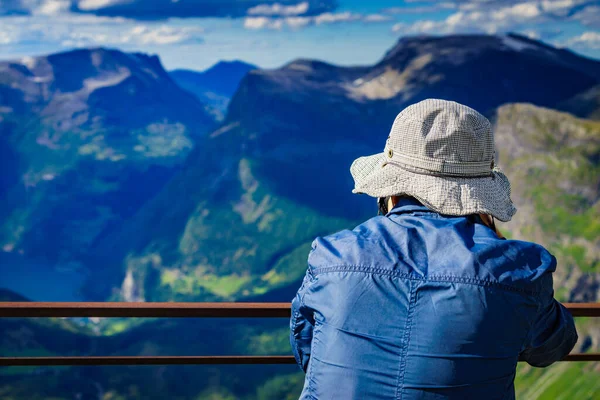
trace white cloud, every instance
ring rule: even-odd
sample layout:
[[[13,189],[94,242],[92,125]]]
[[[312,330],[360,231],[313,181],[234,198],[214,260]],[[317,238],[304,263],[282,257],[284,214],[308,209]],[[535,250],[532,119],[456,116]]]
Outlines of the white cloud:
[[[295,16],[304,14],[308,11],[309,7],[309,2],[302,2],[295,5],[286,6],[279,3],[269,4],[262,4],[248,9],[247,14],[249,15],[272,16]]]
[[[16,42],[18,37],[17,36],[15,31],[13,30],[4,30],[0,29],[0,44],[6,45],[11,44]]]
[[[197,27],[175,27],[162,24],[149,23],[145,24],[121,18],[98,17],[93,15],[67,14],[52,15],[42,14],[38,14],[31,16],[3,17],[0,26],[0,44],[18,45],[22,43],[34,43],[44,46],[60,45],[64,47],[109,46],[119,46],[130,47],[153,45],[157,46],[190,43],[197,43],[202,41],[203,28]]]
[[[312,20],[310,17],[289,17],[285,19],[285,23],[291,28],[294,29],[298,29],[306,26],[310,24]]]
[[[545,0],[540,3],[543,9],[548,12],[553,12],[563,14],[565,10],[569,10],[573,7],[577,6],[586,2],[585,0],[581,1],[575,0]]]
[[[524,1],[472,0],[465,2],[455,2],[458,7],[458,11],[443,20],[422,20],[411,23],[399,23],[392,26],[392,31],[403,34],[427,34],[431,33],[446,34],[461,32],[466,33],[487,33],[491,34],[500,32],[526,30],[531,28],[532,24],[546,23],[553,21],[558,17],[565,18],[583,5],[590,2],[586,0],[546,0]]]
[[[417,14],[432,13],[442,11],[440,10],[454,9],[458,8],[458,4],[451,2],[447,2],[441,1],[431,5],[411,7],[391,7],[383,9],[382,12],[386,14]]]
[[[78,2],[78,8],[85,11],[90,11],[95,10],[125,2],[122,0],[82,0]]]
[[[81,47],[99,45],[122,45],[126,44],[145,45],[166,45],[180,43],[186,43],[194,39],[198,40],[196,35],[202,32],[202,29],[189,27],[181,28],[175,28],[167,26],[163,26],[151,27],[142,25],[138,25],[124,32],[118,33],[107,31],[102,32],[86,31],[82,31],[72,32],[61,44],[66,47]]]
[[[61,45],[65,47],[78,47],[97,46],[101,46],[106,45],[110,42],[110,38],[108,34],[104,33],[80,32],[72,32],[68,37],[61,41]]]
[[[366,22],[383,22],[390,21],[392,18],[390,16],[381,14],[370,14],[365,16],[364,15],[363,21]]]
[[[359,14],[355,14],[350,12],[344,12],[342,13],[324,13],[316,16],[314,19],[315,24],[319,25],[322,24],[328,24],[342,22],[355,21],[360,19],[363,17]]]
[[[573,15],[572,18],[577,21],[586,26],[600,29],[600,5],[598,6],[591,6],[584,8]]]
[[[326,12],[315,16],[298,16],[278,18],[273,18],[264,16],[252,17],[246,17],[244,20],[244,27],[247,29],[256,30],[265,29],[280,30],[286,27],[293,29],[297,29],[312,25],[321,25],[341,23],[360,21],[368,23],[375,23],[386,22],[392,20],[389,16],[377,14],[372,14],[366,15],[348,12],[336,13],[330,13]]]
[[[509,18],[514,16],[520,19],[527,18],[534,18],[542,15],[547,17],[554,16],[569,18],[577,9],[593,3],[600,4],[600,1],[582,0],[469,0],[439,1],[435,2],[428,0],[404,0],[408,3],[415,3],[415,6],[405,7],[392,7],[384,9],[383,12],[387,14],[412,14],[416,13],[423,14],[455,9],[465,12],[477,11],[495,14],[495,19],[502,18]],[[425,5],[419,5],[419,3],[429,3]]]
[[[173,27],[165,26],[153,27],[138,25],[130,30],[128,34],[125,35],[123,40],[127,42],[133,42],[145,45],[150,44],[161,45],[165,45],[193,41],[198,38],[198,35],[204,31],[200,28],[190,27]]]
[[[509,7],[505,7],[491,13],[494,20],[508,20],[516,18],[517,19],[531,19],[539,16],[543,13],[539,4],[531,3],[521,3]]]
[[[270,29],[281,29],[283,24],[281,19],[274,19],[266,17],[248,17],[244,19],[244,27],[251,30]]]
[[[56,15],[60,13],[66,12],[69,8],[71,4],[71,0],[46,0],[41,2],[38,7],[32,10],[33,14],[52,15]]]
[[[410,24],[402,23],[398,23],[392,26],[392,31],[404,35],[426,34],[435,33],[441,33],[439,34],[447,33],[450,29],[450,24],[445,21],[422,20]]]
[[[565,46],[570,47],[589,49],[600,49],[600,32],[589,31],[581,34],[581,35],[568,39],[564,44]]]

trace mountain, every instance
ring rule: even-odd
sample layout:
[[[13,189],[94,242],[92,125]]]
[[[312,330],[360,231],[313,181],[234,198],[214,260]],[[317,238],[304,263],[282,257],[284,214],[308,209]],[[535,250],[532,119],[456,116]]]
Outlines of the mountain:
[[[98,243],[93,258],[116,269],[92,268],[94,277],[86,288],[89,297],[101,299],[118,292],[121,299],[142,298],[149,300],[234,300],[267,296],[277,288],[281,300],[290,299],[304,270],[309,244],[315,236],[352,226],[376,213],[374,199],[350,194],[352,184],[348,169],[352,160],[358,156],[381,151],[388,130],[397,112],[407,105],[427,97],[455,99],[493,116],[497,107],[507,102],[529,102],[544,106],[552,106],[594,86],[600,81],[600,63],[520,36],[475,36],[425,37],[402,39],[375,66],[345,68],[309,60],[297,60],[277,70],[253,70],[245,76],[232,100],[226,119],[191,154],[181,172],[135,216],[124,224],[120,232]],[[572,296],[596,297],[589,293]]]
[[[600,85],[596,85],[596,86],[577,94],[571,98],[559,104],[557,108],[566,111],[583,118],[588,118],[596,120],[600,120]]]
[[[194,149],[183,151],[154,192],[132,206],[130,213],[108,224],[100,220],[103,229],[82,247],[79,258],[89,272],[82,296],[88,300],[218,301],[227,300],[290,301],[305,271],[307,254],[313,237],[356,225],[377,212],[374,199],[351,194],[350,164],[355,157],[381,151],[393,119],[404,106],[430,96],[461,101],[487,114],[495,125],[500,164],[512,182],[514,200],[519,211],[511,223],[498,225],[510,238],[540,241],[560,260],[555,282],[559,300],[599,301],[599,214],[600,123],[554,109],[600,84],[600,63],[520,36],[492,36],[415,37],[402,39],[376,65],[345,68],[311,60],[297,60],[277,70],[254,70],[245,75],[232,99],[226,118],[218,127],[194,136]],[[303,376],[293,367],[215,367],[124,368],[11,370],[0,378],[0,398],[41,398],[151,398],[280,399],[297,397]],[[77,327],[60,341],[80,341],[79,354],[289,354],[285,321],[137,321],[117,319]],[[600,389],[595,365],[587,363],[561,363],[543,370],[520,365],[516,385],[519,396],[529,399],[569,398],[591,400]],[[0,350],[5,354],[67,354],[73,350],[46,341],[69,330],[60,326],[40,331],[34,321],[0,320]],[[577,351],[599,351],[600,333],[594,320],[577,319],[581,339]],[[40,248],[63,246],[67,238],[82,239],[92,226],[81,226],[79,235],[60,236],[61,231],[41,232]],[[26,146],[16,147],[17,141],[5,141],[3,161],[20,165]],[[40,212],[35,212],[9,232],[30,229]],[[37,202],[55,202],[52,192],[40,192]],[[64,183],[60,190],[85,191],[84,184],[72,189]],[[5,339],[16,337],[33,338],[29,343]],[[59,222],[67,224],[75,217],[64,214]],[[21,245],[12,251],[36,252]],[[96,198],[103,202],[110,189]],[[77,173],[92,173],[78,167]]]
[[[214,120],[196,98],[176,85],[155,56],[99,48],[73,51],[0,63],[0,154],[3,172],[0,184],[0,248],[67,268],[78,268],[81,258],[96,239],[135,213],[142,204],[154,195],[179,167],[197,141],[214,126]]]
[[[587,301],[598,286],[599,220],[597,173],[600,150],[600,123],[579,119],[567,114],[529,104],[515,103],[501,106],[494,111],[493,118],[498,146],[503,149],[499,159],[513,185],[513,198],[520,211],[513,222],[501,225],[501,230],[512,238],[537,240],[549,247],[561,261],[556,275],[556,295],[565,300]],[[149,398],[214,399],[293,399],[298,397],[304,377],[294,366],[275,366],[151,367],[122,369],[118,374],[114,367],[51,369],[6,369],[0,372],[0,394],[7,398],[21,399],[68,398],[99,398],[98,392],[108,398],[145,399]],[[150,320],[123,330],[116,324],[128,326],[123,319],[113,324],[109,336],[97,336],[67,321],[29,321],[8,319],[0,322],[2,355],[62,355],[83,354],[100,355],[133,354],[289,354],[287,321],[241,320]],[[515,389],[518,397],[534,400],[555,399],[558,393],[565,398],[592,400],[600,388],[596,367],[589,363],[558,363],[545,370],[519,363]],[[600,330],[594,320],[578,318],[577,322],[580,339],[575,351],[597,351],[600,347]],[[212,281],[214,290],[228,290],[226,278],[218,286]],[[0,293],[0,297],[14,299],[18,296]],[[302,265],[291,263],[286,267],[302,269]],[[303,250],[298,259],[306,258]]]
[[[259,67],[240,61],[221,61],[204,71],[200,72],[182,69],[171,71],[170,76],[177,84],[194,95],[203,103],[211,106],[217,119],[222,120],[226,112],[230,100],[237,89],[242,78],[250,71],[257,69]]]
[[[499,151],[499,164],[512,182],[511,196],[519,211],[511,222],[504,225],[512,238],[537,242],[546,246],[558,258],[559,266],[555,274],[555,295],[563,301],[593,302],[600,300],[600,211],[600,122],[576,118],[569,114],[527,104],[509,104],[501,107],[495,112],[495,138]]]

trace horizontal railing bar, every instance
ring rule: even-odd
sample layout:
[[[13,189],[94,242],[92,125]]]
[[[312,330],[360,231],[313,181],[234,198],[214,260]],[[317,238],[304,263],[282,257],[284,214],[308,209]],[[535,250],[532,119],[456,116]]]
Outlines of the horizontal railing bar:
[[[144,317],[189,318],[200,317],[233,318],[257,318],[290,317],[290,303],[265,303],[203,302],[193,303],[153,302],[26,302],[0,302],[0,317]]]
[[[197,317],[236,318],[267,318],[290,317],[290,303],[254,303],[232,302],[194,303],[159,302],[22,302],[0,302],[0,317],[140,317],[193,318]],[[600,317],[600,303],[564,303],[574,317]]]
[[[596,361],[600,361],[600,353],[575,353],[567,355],[563,360],[560,361],[580,361],[587,362]]]
[[[95,356],[91,357],[83,356],[81,357],[0,357],[0,366],[92,366],[115,365],[240,365],[295,364],[295,360],[293,356]],[[583,361],[587,362],[594,361],[600,361],[600,353],[576,353],[566,356],[562,361]]]
[[[574,317],[600,317],[600,303],[562,303],[570,312]]]
[[[73,366],[77,365],[81,366],[122,365],[213,365],[282,364],[295,364],[295,360],[293,356],[95,356],[91,357],[79,356],[71,357],[0,357],[0,366]]]

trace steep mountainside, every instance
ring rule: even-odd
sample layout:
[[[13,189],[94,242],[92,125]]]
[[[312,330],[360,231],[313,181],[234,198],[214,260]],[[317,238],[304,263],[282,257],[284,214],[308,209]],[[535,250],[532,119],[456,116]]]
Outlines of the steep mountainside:
[[[308,245],[315,236],[353,225],[376,212],[373,199],[350,194],[352,182],[347,169],[354,157],[381,151],[389,128],[397,112],[409,103],[431,96],[458,100],[493,115],[494,108],[508,101],[526,101],[544,105],[553,105],[597,84],[600,77],[600,63],[517,36],[455,36],[442,38],[404,38],[374,67],[341,68],[315,61],[299,60],[277,70],[254,70],[246,75],[232,101],[227,118],[191,155],[183,171],[169,183],[162,193],[115,235],[97,245],[94,259],[102,260],[102,265],[116,265],[124,259],[123,271],[93,268],[98,275],[89,286],[88,296],[104,298],[118,288],[122,299],[237,299],[267,294],[274,288],[289,286],[290,290],[277,294],[289,298],[297,280],[303,273]]]
[[[71,264],[80,259],[98,236],[130,216],[167,181],[185,158],[196,142],[214,123],[202,104],[192,95],[177,86],[162,67],[157,57],[103,49],[80,50],[11,62],[0,62],[0,154],[3,172],[0,181],[0,248],[5,251],[16,252],[52,263]]]
[[[563,300],[574,301],[598,301],[600,297],[600,122],[578,119],[568,114],[527,104],[509,104],[498,109],[495,119],[496,142],[500,152],[500,162],[512,183],[512,197],[520,210],[511,222],[506,225],[514,238],[534,241],[546,245],[558,257],[559,265],[555,278],[557,296]]]
[[[240,61],[221,61],[205,71],[200,72],[189,70],[174,70],[169,73],[172,78],[179,86],[192,93],[203,103],[211,106],[216,117],[221,121],[224,117],[231,98],[237,89],[241,80],[248,72],[257,68],[256,66]]]
[[[557,296],[563,300],[598,301],[599,216],[598,199],[598,155],[600,151],[600,124],[529,104],[507,104],[495,110],[494,121],[501,163],[513,184],[513,198],[519,210],[513,222],[501,225],[501,229],[514,239],[536,240],[548,246],[560,259],[555,281]],[[44,354],[48,355],[81,353],[100,354],[288,354],[287,329],[283,321],[225,321],[152,321],[121,331],[128,326],[124,320],[112,325],[110,337],[94,337],[75,326],[63,326],[16,321],[0,322],[0,337],[5,338],[1,348],[4,354],[17,355]],[[210,397],[218,399],[296,399],[302,386],[303,375],[292,366],[268,367],[222,367],[199,369],[172,367],[161,370],[150,368],[142,370],[131,368],[115,377],[114,370],[103,368],[96,371],[72,368],[54,373],[52,381],[46,375],[14,369],[7,375],[0,375],[0,393],[7,398],[41,399],[50,394],[58,398],[70,398],[78,393],[91,397],[101,391],[111,398],[143,399],[153,396],[188,399]],[[538,369],[520,363],[516,381],[517,398],[532,400],[554,400],[559,394],[567,399],[592,400],[600,390],[599,363],[558,363],[547,369]],[[598,351],[600,347],[600,327],[594,319],[577,319],[580,339],[575,352]],[[220,279],[206,273],[207,278],[196,285],[205,288],[204,297],[231,295],[236,276],[227,276]],[[303,273],[306,249],[301,249],[297,257],[290,256],[277,273],[293,275],[291,268]],[[194,287],[192,278],[184,281],[186,269],[168,283],[174,291]],[[147,374],[157,374],[150,383]],[[192,293],[177,292],[183,298]],[[167,299],[174,294],[162,293]],[[167,340],[177,336],[177,341]]]
[[[597,85],[583,92],[578,94],[564,102],[560,103],[558,106],[559,109],[569,112],[577,116],[596,120],[600,120],[600,85]]]

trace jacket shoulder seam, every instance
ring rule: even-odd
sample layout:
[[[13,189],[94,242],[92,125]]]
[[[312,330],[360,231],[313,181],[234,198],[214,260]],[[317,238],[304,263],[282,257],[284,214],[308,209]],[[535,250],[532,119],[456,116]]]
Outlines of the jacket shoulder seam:
[[[361,265],[333,265],[335,266],[313,268],[314,275],[321,275],[329,273],[342,272],[371,273],[396,277],[417,281],[438,282],[452,282],[469,284],[487,287],[496,287],[504,290],[529,294],[534,295],[539,294],[542,290],[537,290],[517,287],[489,280],[451,276],[440,275],[420,276],[390,270],[383,268],[372,267]]]

